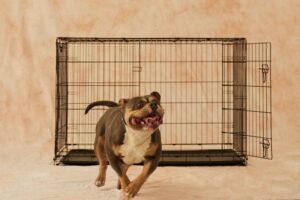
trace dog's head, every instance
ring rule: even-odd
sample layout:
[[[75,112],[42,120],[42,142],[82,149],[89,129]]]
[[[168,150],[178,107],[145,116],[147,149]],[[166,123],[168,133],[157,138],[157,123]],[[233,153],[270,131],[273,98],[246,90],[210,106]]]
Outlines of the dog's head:
[[[153,92],[149,95],[142,96],[136,97],[134,97],[130,99],[121,99],[119,103],[124,112],[124,119],[128,127],[130,128],[138,131],[153,132],[159,127],[159,125],[163,123],[163,120],[164,110],[160,104],[160,94],[157,92]]]

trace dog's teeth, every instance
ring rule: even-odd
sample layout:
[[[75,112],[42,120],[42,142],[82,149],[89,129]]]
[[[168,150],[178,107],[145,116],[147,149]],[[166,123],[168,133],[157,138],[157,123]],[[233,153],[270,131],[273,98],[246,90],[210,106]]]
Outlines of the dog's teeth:
[[[140,123],[143,125],[146,123],[143,121]]]

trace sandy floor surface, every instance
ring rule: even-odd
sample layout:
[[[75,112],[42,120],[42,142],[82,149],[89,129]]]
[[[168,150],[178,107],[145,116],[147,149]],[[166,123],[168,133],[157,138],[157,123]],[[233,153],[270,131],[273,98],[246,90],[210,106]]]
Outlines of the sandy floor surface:
[[[197,199],[300,199],[300,154],[294,154],[290,153],[285,159],[279,159],[270,161],[251,158],[246,167],[236,166],[214,167],[159,167],[148,180],[135,199],[142,199],[146,200],[159,199],[184,199],[188,200]],[[120,193],[116,188],[117,177],[114,171],[109,167],[107,173],[107,181],[105,186],[101,188],[95,187],[93,183],[97,172],[97,166],[55,166],[50,162],[29,159],[29,162],[23,161],[13,165],[2,165],[0,175],[0,199],[31,200],[65,199],[110,200],[119,199]],[[133,179],[141,170],[141,166],[132,166],[129,171],[129,177]]]

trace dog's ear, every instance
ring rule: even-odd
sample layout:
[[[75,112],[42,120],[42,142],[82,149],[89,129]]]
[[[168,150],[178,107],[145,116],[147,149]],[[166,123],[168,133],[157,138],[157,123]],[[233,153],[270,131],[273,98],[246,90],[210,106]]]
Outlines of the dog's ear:
[[[125,108],[125,106],[128,101],[128,99],[120,99],[119,102],[119,104],[121,108]]]
[[[161,96],[157,91],[153,91],[153,93],[152,91],[150,95],[153,96],[159,101],[161,100]]]

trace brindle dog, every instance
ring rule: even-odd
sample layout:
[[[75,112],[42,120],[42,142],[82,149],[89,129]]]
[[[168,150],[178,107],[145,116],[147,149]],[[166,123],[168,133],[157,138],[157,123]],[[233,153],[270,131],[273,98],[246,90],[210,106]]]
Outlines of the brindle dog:
[[[95,181],[96,186],[100,187],[104,185],[106,178],[107,160],[118,175],[118,188],[123,190],[130,197],[135,196],[150,175],[157,168],[161,153],[161,139],[160,132],[158,128],[163,121],[164,110],[160,104],[161,95],[157,92],[152,92],[150,95],[140,96],[127,99],[121,99],[118,104],[114,102],[106,101],[98,101],[90,104],[86,109],[85,113],[95,106],[106,106],[110,107],[102,116],[98,122],[96,128],[96,135],[94,148],[96,156],[99,162],[99,173]],[[130,181],[126,174],[130,165],[143,162],[144,163],[143,170],[134,180]]]

